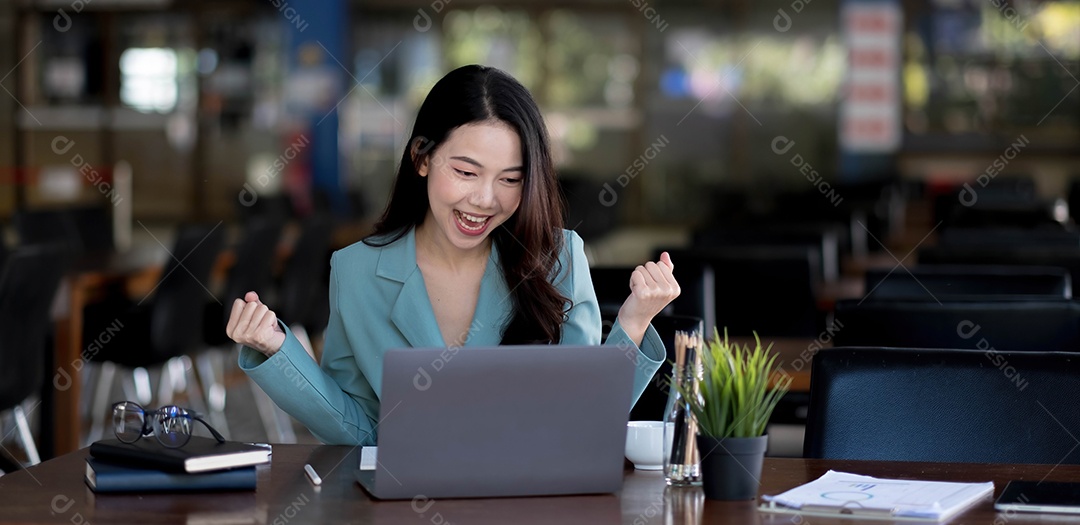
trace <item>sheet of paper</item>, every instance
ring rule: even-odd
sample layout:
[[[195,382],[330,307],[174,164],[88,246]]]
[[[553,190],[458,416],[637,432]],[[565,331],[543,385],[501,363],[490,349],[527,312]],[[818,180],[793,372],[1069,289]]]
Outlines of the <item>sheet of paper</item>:
[[[361,456],[359,468],[361,470],[375,470],[377,457],[377,447],[373,446],[361,447]]]
[[[909,517],[939,520],[945,519],[966,508],[975,502],[993,492],[993,483],[966,483],[886,479],[834,471],[830,471],[818,479],[775,496],[763,496],[764,500],[787,508],[821,512],[831,512],[854,515],[879,513],[902,517]]]

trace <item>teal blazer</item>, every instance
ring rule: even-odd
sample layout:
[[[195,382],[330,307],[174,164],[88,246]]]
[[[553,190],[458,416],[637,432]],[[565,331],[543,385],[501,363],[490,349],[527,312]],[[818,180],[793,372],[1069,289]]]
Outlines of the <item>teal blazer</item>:
[[[307,426],[317,438],[328,444],[375,445],[379,414],[383,355],[389,349],[405,347],[447,347],[438,327],[416,259],[414,229],[385,247],[373,247],[359,242],[333,253],[329,286],[330,312],[321,364],[314,361],[282,321],[287,338],[279,351],[269,358],[249,347],[242,347],[238,364],[281,408]],[[560,256],[561,270],[553,283],[573,304],[562,327],[561,345],[596,345],[601,343],[601,318],[581,238],[573,231],[565,231],[564,252]],[[498,264],[498,253],[493,247],[481,283],[474,318],[463,347],[498,345],[510,318],[509,290]],[[650,324],[639,349],[616,321],[605,344],[624,348],[628,356],[636,361],[632,405],[641,394],[667,354],[654,328]]]

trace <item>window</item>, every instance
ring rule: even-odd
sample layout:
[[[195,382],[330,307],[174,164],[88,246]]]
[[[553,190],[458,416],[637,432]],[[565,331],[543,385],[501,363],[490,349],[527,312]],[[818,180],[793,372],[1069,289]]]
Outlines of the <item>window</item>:
[[[173,49],[161,48],[129,48],[123,52],[120,58],[121,82],[120,98],[122,103],[138,110],[148,112],[155,111],[164,113],[169,112],[176,108],[179,98],[179,61],[177,52]]]

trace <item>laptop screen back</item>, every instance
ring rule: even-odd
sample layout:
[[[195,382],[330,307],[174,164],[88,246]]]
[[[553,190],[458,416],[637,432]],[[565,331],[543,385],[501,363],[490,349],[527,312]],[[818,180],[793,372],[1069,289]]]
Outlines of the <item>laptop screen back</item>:
[[[482,497],[616,492],[621,486],[626,424],[632,396],[633,355],[617,347],[548,345],[390,350],[385,356],[378,440],[377,496],[381,498],[410,498],[421,493],[428,497]]]

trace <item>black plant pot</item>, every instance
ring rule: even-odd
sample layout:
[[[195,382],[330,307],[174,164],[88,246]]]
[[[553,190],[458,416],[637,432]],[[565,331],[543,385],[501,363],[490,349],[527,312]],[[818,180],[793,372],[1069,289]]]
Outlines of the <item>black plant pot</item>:
[[[748,438],[733,438],[719,439],[699,434],[696,439],[699,452],[704,493],[706,498],[716,500],[747,500],[756,498],[758,490],[764,455],[767,445],[767,436]]]

